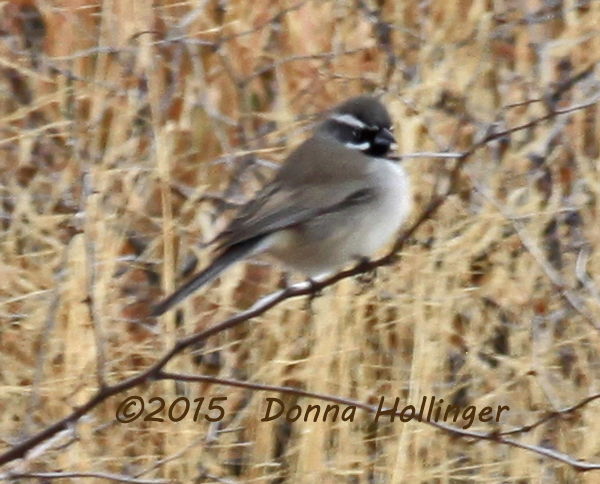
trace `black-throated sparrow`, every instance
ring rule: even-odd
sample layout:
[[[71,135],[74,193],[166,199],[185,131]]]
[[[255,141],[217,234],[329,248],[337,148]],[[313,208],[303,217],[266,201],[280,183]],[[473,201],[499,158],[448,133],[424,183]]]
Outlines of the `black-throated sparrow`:
[[[263,252],[273,255],[288,267],[311,278],[331,272],[353,260],[369,258],[397,232],[409,213],[412,202],[409,179],[403,168],[393,160],[386,158],[395,143],[391,130],[392,121],[385,107],[375,97],[359,96],[350,99],[335,108],[316,129],[313,135],[292,152],[284,162],[273,180],[242,208],[226,229],[212,241],[218,243],[219,254],[210,265],[153,308],[153,316],[162,314],[202,286],[212,281],[231,264],[249,256]]]

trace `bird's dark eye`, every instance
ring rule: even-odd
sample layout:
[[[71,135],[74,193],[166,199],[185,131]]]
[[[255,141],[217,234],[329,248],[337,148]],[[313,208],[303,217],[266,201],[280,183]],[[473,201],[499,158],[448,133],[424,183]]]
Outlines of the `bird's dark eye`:
[[[356,129],[352,130],[352,135],[353,141],[358,142],[363,142],[369,140],[371,134],[368,130],[360,129]]]

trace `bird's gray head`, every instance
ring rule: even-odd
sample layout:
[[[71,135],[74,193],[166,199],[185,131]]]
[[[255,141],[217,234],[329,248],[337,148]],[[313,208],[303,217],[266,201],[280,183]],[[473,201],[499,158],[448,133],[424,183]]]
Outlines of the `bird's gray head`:
[[[326,120],[319,125],[317,133],[333,137],[348,147],[354,149],[359,150],[370,156],[383,157],[389,154],[395,141],[392,131],[392,122],[389,114],[386,109],[375,97],[364,95],[352,98],[339,105],[331,112]]]

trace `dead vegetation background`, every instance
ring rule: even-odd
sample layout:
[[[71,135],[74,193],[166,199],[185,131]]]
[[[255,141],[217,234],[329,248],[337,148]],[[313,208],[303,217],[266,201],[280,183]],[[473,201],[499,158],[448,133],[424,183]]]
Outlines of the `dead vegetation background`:
[[[20,455],[2,460],[1,478],[8,480],[123,482],[598,483],[600,471],[577,472],[600,465],[599,356],[600,133],[597,111],[600,1],[278,1],[266,0],[144,1],[0,1],[0,459],[107,388],[144,371],[182,337],[214,325],[279,287],[279,271],[263,263],[240,265],[174,312],[157,321],[146,318],[150,303],[176,286],[193,253],[203,266],[211,256],[200,244],[215,235],[234,208],[270,177],[274,167],[305,135],[316,115],[354,93],[381,92],[394,118],[401,153],[465,152],[492,133],[502,133],[476,150],[463,164],[455,189],[402,247],[401,259],[365,283],[349,277],[327,288],[309,305],[305,298],[288,299],[268,311],[177,356],[167,370],[320,392],[377,405],[380,396],[418,405],[424,395],[464,406],[510,406],[499,423],[472,425],[491,439],[465,439],[419,422],[374,424],[372,414],[358,410],[355,422],[261,422],[267,396],[306,406],[315,399],[206,382],[149,381],[106,399],[73,423],[46,435]],[[129,395],[166,399],[228,396],[222,422],[169,421],[117,423],[116,408]],[[453,159],[419,158],[406,161],[416,190],[413,220],[447,183]],[[507,435],[530,450],[507,445],[492,436],[516,430]]]

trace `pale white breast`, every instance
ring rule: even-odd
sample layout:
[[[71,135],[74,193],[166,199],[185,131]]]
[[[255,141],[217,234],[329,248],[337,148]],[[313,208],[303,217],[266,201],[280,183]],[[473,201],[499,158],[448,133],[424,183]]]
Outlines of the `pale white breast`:
[[[411,211],[412,205],[412,196],[409,177],[404,168],[399,164],[386,159],[381,159],[374,163],[372,176],[377,180],[377,184],[381,187],[380,196],[377,202],[371,209],[371,213],[367,216],[363,227],[364,245],[362,249],[362,255],[370,257],[388,242],[399,230]]]

